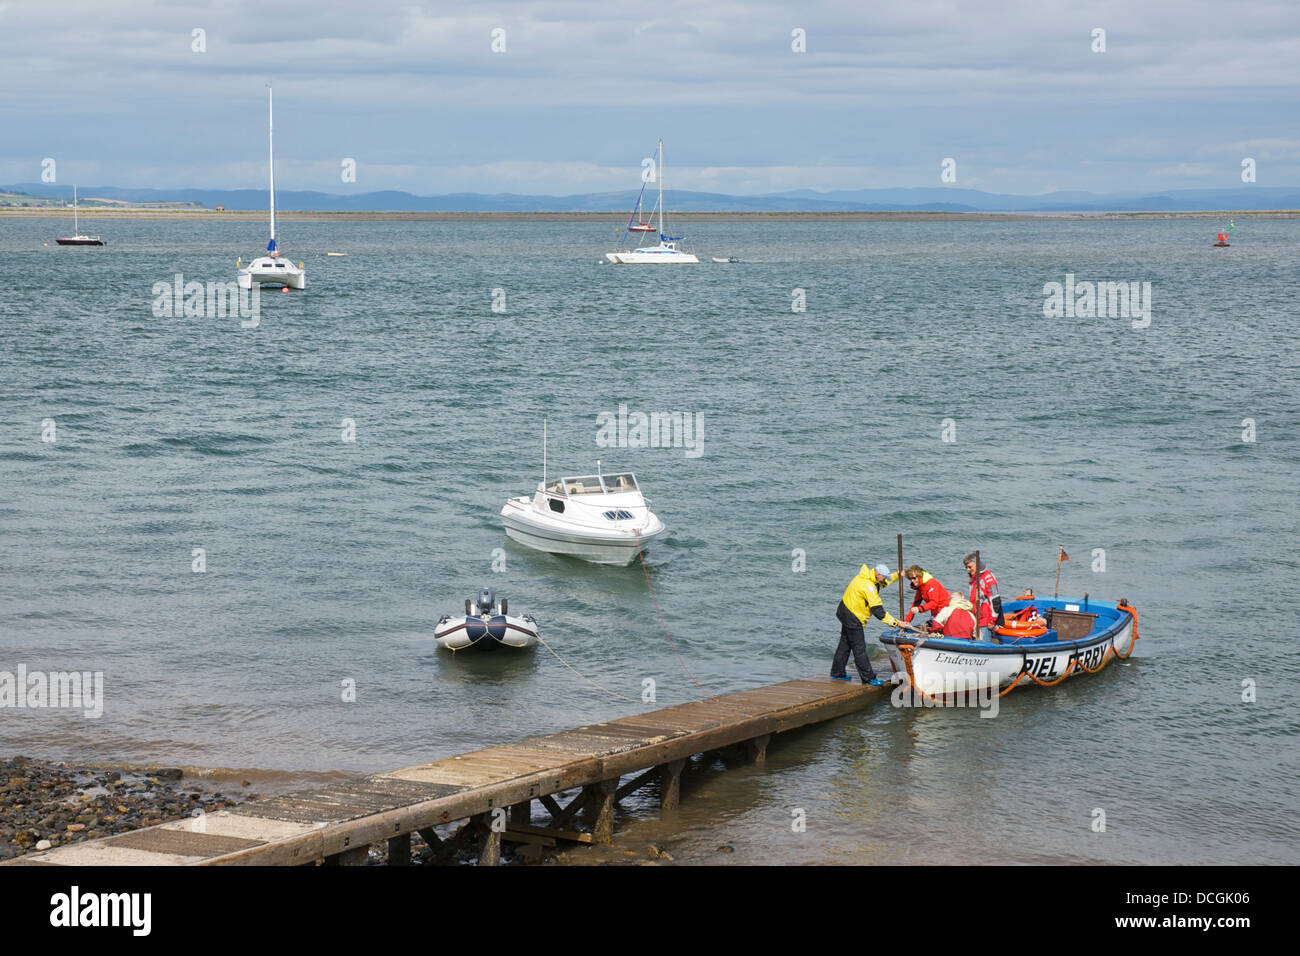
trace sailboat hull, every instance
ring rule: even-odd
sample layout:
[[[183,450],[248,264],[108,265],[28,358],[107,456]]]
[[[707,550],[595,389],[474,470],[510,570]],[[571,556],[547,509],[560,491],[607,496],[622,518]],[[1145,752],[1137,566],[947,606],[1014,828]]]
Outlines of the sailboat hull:
[[[56,244],[64,246],[104,246],[105,242],[97,238],[87,237],[70,237],[66,238],[56,238]]]
[[[620,252],[606,253],[606,257],[612,264],[687,264],[700,262],[698,257],[693,254],[674,249],[655,247]]]
[[[237,281],[240,289],[251,289],[253,284],[278,286],[301,290],[305,288],[305,271],[282,259],[273,259],[269,257],[260,257],[238,272]]]

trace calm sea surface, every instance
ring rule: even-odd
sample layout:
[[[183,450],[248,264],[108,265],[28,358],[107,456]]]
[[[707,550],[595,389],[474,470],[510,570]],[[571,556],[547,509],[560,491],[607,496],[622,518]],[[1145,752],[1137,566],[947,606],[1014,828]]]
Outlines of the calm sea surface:
[[[105,711],[97,721],[61,710],[0,709],[0,755],[305,771],[388,769],[701,697],[663,632],[641,567],[604,568],[530,551],[506,540],[497,514],[506,496],[530,493],[541,476],[541,421],[548,420],[550,474],[633,468],[671,533],[649,554],[649,581],[683,660],[712,694],[827,672],[839,631],[833,613],[842,588],[862,563],[895,562],[895,533],[905,534],[905,555],[955,585],[963,553],[979,546],[1008,593],[1052,590],[1057,544],[1066,548],[1062,593],[1132,601],[1142,614],[1137,657],[1053,690],[1016,691],[990,720],[971,710],[896,710],[887,703],[774,743],[766,770],[703,768],[687,779],[683,807],[671,828],[635,799],[620,830],[693,862],[1300,862],[1297,785],[1300,411],[1300,222],[1247,221],[1217,250],[1210,221],[943,223],[691,224],[688,237],[706,262],[674,269],[603,266],[614,224],[283,223],[281,249],[307,266],[306,293],[262,295],[259,328],[228,318],[154,317],[155,282],[233,280],[235,257],[252,258],[266,241],[255,223],[102,222],[106,249],[56,248],[69,222],[0,220],[0,669],[103,671]],[[592,687],[547,652],[450,657],[431,643],[432,623],[485,583],[537,618],[548,643],[576,670],[631,702]],[[1044,318],[1043,284],[1078,279],[1152,283],[1151,325],[1140,330],[1125,318]],[[701,413],[704,450],[596,447],[597,415],[629,411]],[[640,702],[644,678],[655,680],[657,703]]]

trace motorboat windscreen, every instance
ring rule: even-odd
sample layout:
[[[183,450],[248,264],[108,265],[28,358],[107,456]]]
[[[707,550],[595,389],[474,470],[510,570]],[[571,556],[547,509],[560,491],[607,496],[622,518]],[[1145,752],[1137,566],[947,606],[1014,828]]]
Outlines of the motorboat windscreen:
[[[547,491],[569,495],[637,493],[639,489],[633,473],[619,473],[610,475],[590,475],[564,478],[547,486]]]
[[[620,473],[622,474],[604,475],[603,479],[606,489],[610,493],[620,493],[639,492],[633,473]]]
[[[600,476],[596,475],[587,476],[569,477],[564,478],[565,493],[571,496],[586,494],[600,494],[604,492]]]

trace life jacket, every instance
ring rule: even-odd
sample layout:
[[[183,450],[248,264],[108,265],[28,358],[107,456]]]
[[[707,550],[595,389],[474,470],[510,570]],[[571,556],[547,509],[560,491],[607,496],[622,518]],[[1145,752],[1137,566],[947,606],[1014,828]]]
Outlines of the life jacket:
[[[992,605],[992,598],[998,596],[997,580],[989,569],[984,568],[971,580],[970,599],[973,606],[976,601],[976,588],[979,587],[979,627],[991,627],[996,617]]]
[[[934,614],[947,605],[949,601],[949,591],[928,572],[923,571],[920,586],[914,587],[915,595],[912,606],[916,609]]]

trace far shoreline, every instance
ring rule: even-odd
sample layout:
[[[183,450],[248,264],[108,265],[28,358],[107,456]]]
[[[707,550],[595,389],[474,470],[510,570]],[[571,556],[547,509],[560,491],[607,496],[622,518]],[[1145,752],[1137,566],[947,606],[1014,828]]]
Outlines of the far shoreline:
[[[674,212],[672,218],[681,222],[941,222],[1134,221],[1179,219],[1196,220],[1233,218],[1286,220],[1300,218],[1300,210],[1245,210],[1058,212],[845,211],[827,212],[770,211],[716,212]],[[611,223],[622,220],[617,212],[558,211],[548,212],[500,211],[276,211],[280,221],[401,222],[466,222],[503,223],[534,222]],[[234,222],[265,219],[268,210],[222,210],[96,209],[82,209],[82,218],[89,221],[114,220]],[[64,210],[45,207],[0,207],[0,218],[65,220]]]

